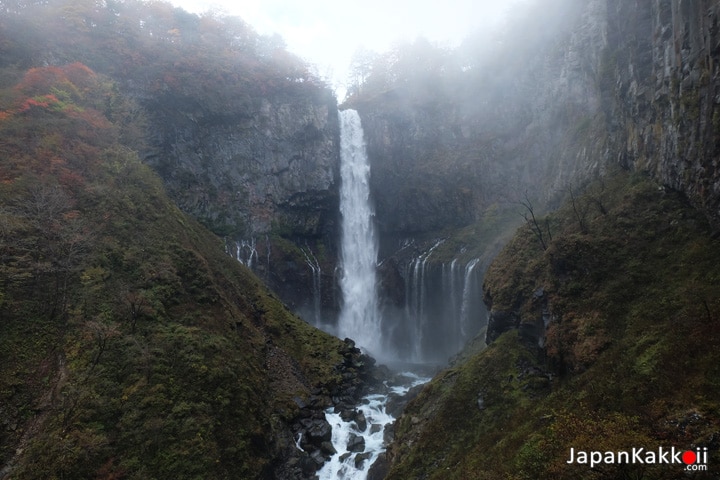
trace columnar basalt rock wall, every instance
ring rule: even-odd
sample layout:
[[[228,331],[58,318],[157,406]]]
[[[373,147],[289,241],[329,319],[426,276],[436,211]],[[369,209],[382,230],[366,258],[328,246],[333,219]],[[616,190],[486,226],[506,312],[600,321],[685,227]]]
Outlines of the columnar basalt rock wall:
[[[626,167],[650,172],[659,181],[686,194],[696,206],[702,209],[716,221],[720,218],[720,173],[718,169],[718,154],[720,127],[720,29],[718,25],[720,3],[716,1],[674,1],[666,0],[628,2],[612,0],[607,2],[608,13],[607,32],[608,43],[604,71],[614,85],[606,100],[609,131],[614,160]]]
[[[477,218],[478,212],[492,202],[517,201],[525,193],[552,208],[569,188],[578,189],[590,179],[615,166],[649,172],[659,181],[686,194],[699,207],[715,218],[720,215],[720,177],[717,156],[720,131],[720,71],[718,65],[720,50],[719,1],[652,1],[588,0],[584,2],[558,2],[557,17],[536,20],[555,26],[546,33],[509,35],[515,40],[499,47],[500,53],[473,69],[421,95],[400,85],[374,95],[359,96],[353,103],[363,118],[373,170],[373,184],[380,230],[387,236],[404,236],[468,224]]]

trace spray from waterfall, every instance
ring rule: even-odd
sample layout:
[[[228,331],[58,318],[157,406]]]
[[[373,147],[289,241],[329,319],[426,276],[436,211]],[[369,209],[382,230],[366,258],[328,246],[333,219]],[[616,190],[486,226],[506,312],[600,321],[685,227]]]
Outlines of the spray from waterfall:
[[[447,258],[447,251],[442,251],[443,240],[439,240],[429,247],[419,248],[415,255],[405,261],[401,274],[404,285],[404,305],[398,313],[383,316],[383,321],[394,320],[393,328],[383,327],[386,343],[391,346],[397,358],[415,363],[443,362],[461,350],[465,344],[479,332],[487,320],[487,312],[481,298],[481,280],[483,263],[480,258],[474,258],[465,262],[466,254],[458,251],[459,256],[449,261],[442,261],[442,257]]]
[[[426,283],[426,266],[428,261],[434,250],[444,242],[444,240],[438,240],[430,249],[419,256],[412,261],[409,266],[410,272],[406,276],[410,278],[411,282],[406,289],[406,314],[411,321],[413,328],[413,349],[411,357],[413,361],[418,362],[422,360],[424,355],[423,348],[428,325],[432,320],[427,312],[428,298],[428,286]]]
[[[340,209],[342,217],[342,230],[341,253],[342,273],[340,284],[343,297],[343,303],[338,322],[338,330],[341,337],[349,337],[355,340],[358,345],[377,355],[380,351],[381,341],[380,316],[378,310],[376,279],[376,273],[378,250],[373,223],[374,213],[370,199],[370,190],[369,185],[370,171],[360,118],[357,112],[353,110],[340,111],[341,163]]]

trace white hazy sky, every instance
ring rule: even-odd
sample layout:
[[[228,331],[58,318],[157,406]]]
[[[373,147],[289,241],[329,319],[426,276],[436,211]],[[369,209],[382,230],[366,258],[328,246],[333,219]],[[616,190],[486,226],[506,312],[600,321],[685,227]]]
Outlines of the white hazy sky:
[[[413,40],[419,36],[423,36],[434,42],[450,46],[456,45],[471,31],[496,24],[510,4],[515,3],[508,0],[169,0],[175,5],[194,13],[203,13],[209,10],[216,10],[240,17],[262,34],[278,33],[286,42],[289,50],[317,66],[320,74],[337,85],[346,80],[348,67],[353,53],[362,47],[379,52],[387,51],[397,40]]]

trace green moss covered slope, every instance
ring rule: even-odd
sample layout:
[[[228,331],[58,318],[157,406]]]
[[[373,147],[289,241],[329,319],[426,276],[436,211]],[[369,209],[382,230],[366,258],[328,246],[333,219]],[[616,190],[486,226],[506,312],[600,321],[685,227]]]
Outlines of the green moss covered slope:
[[[562,209],[540,221],[547,249],[528,225],[521,228],[492,264],[486,276],[485,293],[494,317],[515,319],[501,328],[496,324],[498,338],[484,350],[437,376],[407,408],[397,427],[396,441],[391,451],[392,467],[388,478],[513,479],[717,478],[720,456],[720,246],[705,218],[690,206],[683,197],[640,176],[620,172],[588,187],[584,196],[574,195]],[[639,448],[656,451],[659,446],[684,450],[708,447],[707,471],[685,472],[685,464],[596,464],[568,464],[570,450],[618,451]]]

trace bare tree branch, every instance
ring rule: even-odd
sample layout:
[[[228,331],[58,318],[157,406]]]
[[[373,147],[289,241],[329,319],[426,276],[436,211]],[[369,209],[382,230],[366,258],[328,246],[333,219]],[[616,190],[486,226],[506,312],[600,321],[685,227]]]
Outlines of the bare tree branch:
[[[547,244],[542,229],[539,224],[534,212],[534,208],[530,200],[526,191],[524,195],[524,199],[519,202],[528,211],[522,214],[526,222],[539,241],[544,251],[547,250]],[[546,218],[546,227],[551,241],[552,238],[550,232],[549,224]]]

